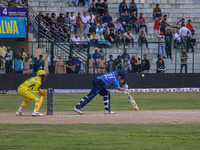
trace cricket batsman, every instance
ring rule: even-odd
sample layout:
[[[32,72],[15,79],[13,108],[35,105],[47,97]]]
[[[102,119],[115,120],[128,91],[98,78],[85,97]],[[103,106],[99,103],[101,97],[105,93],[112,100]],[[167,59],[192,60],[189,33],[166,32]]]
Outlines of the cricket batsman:
[[[41,117],[45,115],[40,113],[39,114],[39,110],[43,102],[43,96],[47,96],[46,89],[39,89],[40,85],[41,87],[41,82],[46,80],[47,75],[45,71],[44,70],[40,70],[37,72],[37,76],[30,78],[21,84],[18,88],[18,94],[24,98],[24,99],[21,105],[16,113],[17,116],[23,115],[22,114],[27,106],[30,102],[32,100],[36,101],[35,102],[35,106],[34,111],[32,114],[32,116],[36,116]],[[36,94],[38,93],[42,95],[41,97]]]
[[[96,78],[92,81],[93,87],[89,94],[82,99],[77,105],[77,106],[73,108],[74,111],[80,114],[84,114],[81,111],[82,108],[88,103],[98,94],[99,94],[104,97],[104,99],[103,97],[105,109],[104,114],[111,114],[115,113],[111,111],[110,104],[110,100],[111,96],[110,95],[110,91],[106,90],[105,85],[114,85],[117,89],[117,90],[121,91],[125,91],[126,89],[125,87],[129,87],[125,84],[124,79],[126,75],[125,72],[121,71],[119,72],[111,72],[103,75]],[[124,87],[125,88],[121,88],[120,85],[120,84],[124,84]]]

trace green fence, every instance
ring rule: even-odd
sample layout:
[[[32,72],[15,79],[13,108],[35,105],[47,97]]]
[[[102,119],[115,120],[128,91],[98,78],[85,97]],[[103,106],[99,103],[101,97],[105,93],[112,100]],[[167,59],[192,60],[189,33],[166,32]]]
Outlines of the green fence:
[[[69,59],[69,55],[73,57],[73,61],[76,65],[71,69],[73,73],[100,73],[108,72],[110,64],[113,64],[113,70],[119,71],[120,70],[126,71],[128,73],[140,73],[142,72],[147,73],[145,66],[147,62],[142,55],[146,54],[148,59],[150,63],[149,73],[156,73],[157,71],[158,55],[162,55],[160,59],[164,60],[165,68],[166,69],[165,73],[180,73],[182,66],[185,73],[185,67],[187,67],[187,73],[200,73],[200,60],[199,62],[200,55],[200,51],[197,47],[199,43],[198,42],[194,43],[163,43],[153,42],[143,43],[139,42],[129,43],[110,43],[95,43],[95,46],[88,43],[76,42],[76,44],[72,43],[60,42],[3,42],[3,47],[1,46],[0,50],[1,50],[0,54],[1,56],[0,61],[1,73],[19,73],[16,69],[20,67],[16,65],[18,57],[23,61],[18,60],[24,65],[22,73],[28,73],[24,70],[27,70],[27,59],[30,62],[29,73],[37,73],[36,64],[33,59],[35,58],[39,59],[39,55],[43,55],[42,59],[46,63],[40,63],[37,65],[38,69],[41,69],[43,65],[45,70],[50,73],[59,73],[59,71],[55,72],[55,68],[60,64],[65,68],[62,70],[66,70],[66,63]],[[104,59],[99,58],[98,60],[93,61],[93,58],[89,58],[90,54],[93,55],[95,47],[97,47],[99,52],[100,48],[104,49],[103,50]],[[182,48],[185,44],[189,49],[186,48],[188,59],[185,58],[185,61],[181,61]],[[13,53],[12,56],[12,60],[8,61],[9,57],[5,56],[5,52],[8,47],[10,47]],[[81,67],[80,71],[76,71],[78,67],[76,57],[78,57],[81,62]],[[28,54],[28,59],[25,54],[22,55],[21,48],[24,48],[25,53]],[[109,57],[111,55],[113,55],[113,63],[112,61],[108,63]],[[131,59],[134,54],[135,59]],[[120,57],[117,59],[118,56],[122,56],[120,61]],[[93,65],[95,69],[95,72],[93,70]],[[63,73],[70,73],[65,71]],[[126,49],[128,54],[125,53]],[[171,48],[171,54],[169,53]],[[130,58],[125,58],[128,56]]]

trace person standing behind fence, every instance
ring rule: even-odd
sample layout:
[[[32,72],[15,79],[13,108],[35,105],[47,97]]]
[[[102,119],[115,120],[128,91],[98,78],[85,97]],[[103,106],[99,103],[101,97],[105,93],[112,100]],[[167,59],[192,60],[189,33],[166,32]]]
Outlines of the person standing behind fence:
[[[186,49],[187,49],[188,36],[189,38],[191,34],[191,31],[187,28],[186,28],[184,24],[183,24],[181,28],[180,29],[179,34],[181,38],[181,50]]]
[[[43,59],[42,60],[43,56],[44,55],[39,55],[39,59],[37,60],[36,64],[39,70],[44,70],[45,63]]]
[[[7,49],[4,45],[3,47],[3,43],[0,43],[0,71],[2,69],[3,71],[5,62],[6,61],[2,58],[5,56]]]
[[[111,55],[109,55],[109,60],[107,62],[107,72],[113,72],[115,69],[115,61],[113,60],[113,56]]]
[[[65,64],[61,57],[62,56],[58,56],[57,60],[56,58],[55,67],[55,74],[65,74],[66,72],[65,68]]]
[[[93,74],[93,68],[95,64],[95,62],[93,58],[92,59],[92,54],[89,54],[89,64],[85,63],[85,68],[87,73],[87,64],[89,67],[89,71],[88,69],[89,73],[89,74]],[[87,62],[87,58],[86,61],[84,62]]]
[[[171,57],[169,58],[172,59],[171,52],[171,46],[173,39],[172,33],[171,33],[169,29],[168,28],[165,36],[166,46],[165,50],[166,49],[167,58]]]
[[[150,62],[147,58],[147,54],[145,54],[143,55],[144,59],[142,61],[142,73],[149,73],[150,67]]]
[[[11,68],[12,62],[12,57],[13,53],[10,47],[8,45],[7,50],[7,51],[4,57],[6,60],[5,69],[6,67],[6,73],[9,73]]]
[[[189,58],[187,54],[185,49],[183,49],[181,53],[181,66],[180,73],[182,73],[182,70],[184,66],[185,68],[185,73],[187,73],[187,59]]]
[[[31,64],[29,60],[28,62],[28,57],[25,57],[24,61],[23,59],[23,74],[30,74],[31,72],[30,68]]]
[[[98,74],[104,74],[105,72],[105,60],[104,55],[101,55],[101,58],[98,60],[97,65],[98,70]]]
[[[20,56],[18,53],[17,58],[16,57],[13,61],[13,68],[16,74],[17,73],[22,73],[23,69],[23,63],[21,59],[20,60]]]
[[[160,54],[160,50],[162,50],[162,58],[166,59],[164,58],[166,58],[165,55],[165,35],[164,37],[163,32],[162,30],[158,36],[158,43],[159,41],[158,46],[158,54]]]

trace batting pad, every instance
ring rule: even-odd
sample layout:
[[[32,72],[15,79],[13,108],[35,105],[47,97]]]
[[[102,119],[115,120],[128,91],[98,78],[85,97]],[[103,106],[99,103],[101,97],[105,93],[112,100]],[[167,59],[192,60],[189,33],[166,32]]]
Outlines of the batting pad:
[[[37,105],[36,111],[39,112],[41,106],[43,102],[43,96],[41,96]]]

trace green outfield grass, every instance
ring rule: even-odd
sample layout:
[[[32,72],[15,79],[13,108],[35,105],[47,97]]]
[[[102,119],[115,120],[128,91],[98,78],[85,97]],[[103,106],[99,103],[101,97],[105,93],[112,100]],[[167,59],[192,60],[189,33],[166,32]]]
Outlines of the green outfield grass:
[[[3,150],[7,149],[34,150],[99,150],[199,150],[200,144],[200,125],[187,124],[185,125],[85,125],[80,125],[0,125],[0,149]]]
[[[198,93],[132,93],[133,98],[135,99],[141,111],[142,110],[166,110],[187,109],[189,110],[194,109],[200,109],[200,94]],[[74,94],[70,93],[71,94],[54,94],[54,110],[55,112],[59,112],[72,111],[72,108],[87,94],[85,93],[78,93]],[[17,95],[0,95],[0,112],[15,112],[18,108],[23,100],[24,99]],[[113,111],[118,111],[131,110],[133,109],[126,95],[125,95],[121,93],[111,93],[111,107]],[[99,96],[97,96],[87,105],[83,108],[83,110],[90,111],[100,111],[104,110],[103,99],[103,97]],[[27,108],[26,111],[33,111],[34,106],[34,102],[32,101]],[[46,97],[42,106],[41,111],[44,112],[46,111]]]

